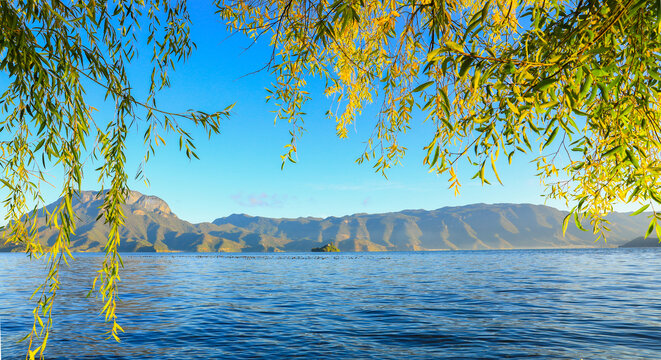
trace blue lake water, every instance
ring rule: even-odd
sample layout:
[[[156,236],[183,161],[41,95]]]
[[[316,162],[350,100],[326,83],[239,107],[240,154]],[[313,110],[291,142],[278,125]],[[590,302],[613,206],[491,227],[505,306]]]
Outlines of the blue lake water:
[[[81,253],[62,275],[62,289],[54,311],[55,324],[46,354],[48,359],[157,359],[276,358],[473,359],[531,358],[548,359],[661,359],[661,251],[654,249],[602,249],[598,250],[542,250],[311,254],[216,254],[152,255],[124,254],[119,320],[125,331],[121,345],[102,338],[106,328],[99,314],[99,300],[85,298],[101,256]],[[0,254],[0,318],[2,330],[2,359],[22,358],[26,344],[16,343],[32,325],[30,294],[44,274],[44,263],[28,261],[23,254]]]

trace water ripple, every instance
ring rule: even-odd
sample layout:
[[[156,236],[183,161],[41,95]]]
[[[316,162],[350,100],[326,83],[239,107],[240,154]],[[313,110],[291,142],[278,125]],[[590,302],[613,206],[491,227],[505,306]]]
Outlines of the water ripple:
[[[48,359],[171,359],[250,358],[475,359],[529,358],[536,359],[661,359],[661,252],[651,249],[609,249],[601,250],[471,251],[420,253],[278,254],[179,254],[167,255],[125,254],[118,315],[126,332],[120,345],[101,338],[106,328],[98,312],[100,300],[84,298],[101,256],[82,253],[62,275],[62,291],[54,310],[55,325],[47,353]],[[44,274],[44,263],[28,261],[19,254],[0,254],[0,319],[2,323],[2,353],[5,359],[22,358],[25,346],[16,342],[31,325],[31,307],[27,299]]]

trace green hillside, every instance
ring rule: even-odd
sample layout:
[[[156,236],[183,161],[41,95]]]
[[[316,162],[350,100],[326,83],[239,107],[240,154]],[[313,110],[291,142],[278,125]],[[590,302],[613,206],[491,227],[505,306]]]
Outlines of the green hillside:
[[[648,237],[649,238],[639,237],[619,246],[622,248],[630,248],[647,247],[654,248],[661,247],[661,243],[658,238]]]

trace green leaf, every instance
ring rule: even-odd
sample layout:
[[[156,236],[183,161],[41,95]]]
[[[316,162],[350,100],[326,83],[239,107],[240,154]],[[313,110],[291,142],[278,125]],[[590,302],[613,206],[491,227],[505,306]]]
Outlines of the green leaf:
[[[581,86],[581,89],[579,95],[579,99],[583,99],[585,97],[592,87],[593,82],[593,78],[589,73],[587,77],[586,75],[586,79]]]
[[[430,162],[430,167],[435,165],[438,159],[439,155],[439,146],[436,146],[436,147],[435,151],[434,156],[431,163]]]
[[[588,117],[592,115],[590,114],[585,112],[579,109],[576,109],[576,108],[572,110],[575,114],[582,116]],[[574,127],[576,127],[575,125]]]
[[[577,227],[579,229],[583,231],[587,231],[582,225],[579,219],[578,213],[574,212],[574,218],[575,224]]]
[[[4,186],[11,190],[12,191],[16,191],[14,187],[7,181],[1,178],[0,177],[0,182],[2,182],[3,186]]]
[[[463,36],[463,40],[465,40],[468,36],[479,24],[483,22],[482,18],[481,17],[481,12],[476,12],[473,16],[468,23],[469,24],[466,29]]]
[[[569,213],[564,217],[562,227],[562,232],[563,236],[565,236],[568,224],[571,217],[572,213]]]
[[[464,53],[463,48],[462,46],[452,41],[446,41],[445,44],[446,47],[452,50],[460,53]]]
[[[420,92],[424,90],[430,86],[435,82],[433,81],[428,81],[416,87],[412,92]]]
[[[638,168],[640,167],[639,162],[632,150],[626,149],[625,151],[629,160],[630,160],[634,167]]]
[[[441,52],[441,50],[440,48],[436,48],[428,53],[427,58],[427,62],[431,62],[436,60],[437,55]]]
[[[559,128],[557,126],[552,132],[551,134],[544,144],[542,148],[543,149],[550,145],[557,135],[558,131]]]
[[[649,204],[645,205],[634,212],[629,216],[635,216],[641,213],[646,210],[649,206]]]
[[[556,101],[551,101],[544,103],[540,105],[540,108],[543,109],[555,107],[559,103]]]
[[[610,149],[604,153],[602,154],[602,158],[607,158],[614,155],[616,153],[622,149],[622,145],[618,145]]]
[[[496,168],[495,161],[495,160],[492,153],[490,157],[491,159],[491,163],[492,169],[498,181],[502,186],[503,184],[503,183],[500,178]]]
[[[556,82],[557,82],[557,79],[553,78],[545,78],[535,85],[533,88],[534,91],[543,91],[547,89]]]
[[[481,11],[481,21],[483,22],[486,20],[489,13],[490,3],[491,5],[491,0],[488,0],[485,4]]]
[[[661,74],[660,74],[656,71],[653,69],[650,68],[647,70],[649,75],[655,80],[657,81],[661,81]]]
[[[657,194],[656,191],[650,191],[649,194],[650,197],[658,203],[661,203],[661,200]]]
[[[459,76],[463,78],[466,74],[470,68],[471,63],[473,62],[473,58],[469,57],[464,57],[464,59],[462,62],[459,73]]]
[[[647,238],[652,232],[654,228],[656,222],[656,218],[654,217],[653,216],[650,222],[646,232],[644,238]]]
[[[441,91],[441,96],[444,103],[447,108],[448,112],[446,115],[449,117],[449,110],[451,105],[446,91],[445,88],[442,88]]]

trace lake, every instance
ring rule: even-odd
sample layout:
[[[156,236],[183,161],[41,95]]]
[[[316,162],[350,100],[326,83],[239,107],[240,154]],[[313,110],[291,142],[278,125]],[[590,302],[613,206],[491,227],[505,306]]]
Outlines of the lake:
[[[55,323],[46,353],[48,359],[155,359],[276,358],[473,359],[531,358],[548,359],[661,359],[661,252],[657,249],[598,249],[590,250],[534,250],[359,253],[196,254],[125,254],[118,315],[125,332],[121,345],[102,338],[106,328],[99,314],[99,300],[84,298],[102,258],[97,254],[79,254],[62,276],[62,289],[53,312]],[[27,260],[24,254],[0,254],[0,318],[2,330],[2,359],[23,358],[26,344],[16,343],[32,326],[30,295],[44,273],[44,263]]]

